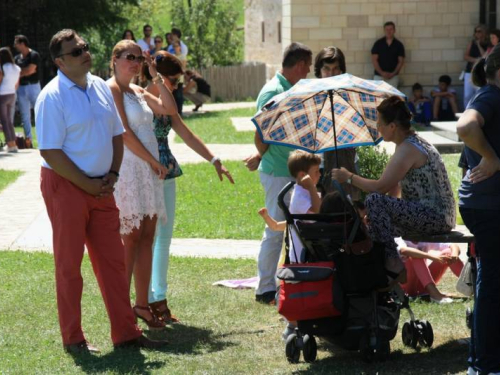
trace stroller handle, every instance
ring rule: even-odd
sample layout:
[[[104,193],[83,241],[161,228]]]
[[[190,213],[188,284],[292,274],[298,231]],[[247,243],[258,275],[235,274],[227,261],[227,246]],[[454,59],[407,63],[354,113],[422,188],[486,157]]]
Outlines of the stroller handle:
[[[293,224],[295,219],[325,221],[331,220],[333,216],[334,218],[342,214],[304,214],[300,215],[296,214],[291,214],[287,206],[284,201],[285,195],[293,188],[296,183],[295,181],[291,181],[282,189],[278,196],[278,205],[282,210],[285,216],[287,224]],[[361,220],[357,211],[353,206],[352,202],[343,189],[339,182],[333,179],[332,183],[335,188],[339,193],[341,198],[348,209],[349,213],[356,223],[356,227],[360,225]]]

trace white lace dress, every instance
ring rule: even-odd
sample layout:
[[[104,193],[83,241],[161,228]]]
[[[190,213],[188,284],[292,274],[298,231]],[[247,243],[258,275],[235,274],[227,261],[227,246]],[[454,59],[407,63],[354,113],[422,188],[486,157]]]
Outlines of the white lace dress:
[[[166,211],[164,203],[163,183],[154,172],[149,163],[136,155],[125,146],[123,159],[120,171],[120,177],[115,187],[115,199],[120,212],[120,234],[129,234],[134,228],[138,228],[144,218],[157,216],[159,220],[166,221]],[[155,158],[159,160],[158,144],[154,133],[153,122],[153,114],[142,95],[140,94],[124,93],[124,106],[129,126],[145,147]]]

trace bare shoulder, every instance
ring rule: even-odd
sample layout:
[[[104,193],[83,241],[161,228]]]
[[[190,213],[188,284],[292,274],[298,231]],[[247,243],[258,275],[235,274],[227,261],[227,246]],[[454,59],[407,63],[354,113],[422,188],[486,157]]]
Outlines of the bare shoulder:
[[[131,82],[130,87],[136,94],[144,94],[145,92],[145,90],[141,87],[135,84],[132,84]]]

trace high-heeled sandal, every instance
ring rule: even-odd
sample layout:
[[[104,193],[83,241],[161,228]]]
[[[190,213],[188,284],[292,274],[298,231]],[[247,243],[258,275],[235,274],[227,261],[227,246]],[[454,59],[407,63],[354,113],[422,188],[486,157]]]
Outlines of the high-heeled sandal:
[[[135,316],[145,322],[150,330],[160,330],[165,329],[165,323],[159,319],[157,317],[151,310],[149,307],[140,306],[136,304],[133,308],[133,309]],[[148,311],[151,315],[152,316],[149,320],[142,316],[138,314],[137,310]]]
[[[167,300],[165,299],[166,300],[159,301],[152,303],[149,304],[149,306],[154,315],[160,320],[166,323],[167,324],[175,323],[179,323],[180,321],[176,316],[172,315],[170,309],[169,309],[167,304]]]

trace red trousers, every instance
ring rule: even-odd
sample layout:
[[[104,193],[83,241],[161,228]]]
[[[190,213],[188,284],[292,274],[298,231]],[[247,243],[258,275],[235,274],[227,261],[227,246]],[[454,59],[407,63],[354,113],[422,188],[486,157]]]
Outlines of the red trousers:
[[[426,259],[418,258],[408,258],[405,263],[405,267],[407,272],[407,283],[400,285],[409,296],[414,297],[427,293],[425,287],[431,283],[436,284],[441,280],[448,268],[458,277],[462,271],[463,265],[462,261],[458,261],[450,265],[444,264],[434,261],[429,264],[428,265]],[[429,253],[436,255],[451,255],[451,250],[449,249],[439,251],[429,251]]]
[[[96,199],[50,169],[41,167],[41,189],[53,230],[53,247],[55,263],[57,302],[60,327],[64,345],[74,344],[85,340],[81,324],[81,301],[83,282],[80,269],[84,253],[84,245],[87,245],[88,252],[104,301],[111,324],[111,337],[114,344],[134,339],[143,334],[137,326],[130,302],[128,284],[126,280],[124,248],[119,233],[119,213],[113,196]]]

